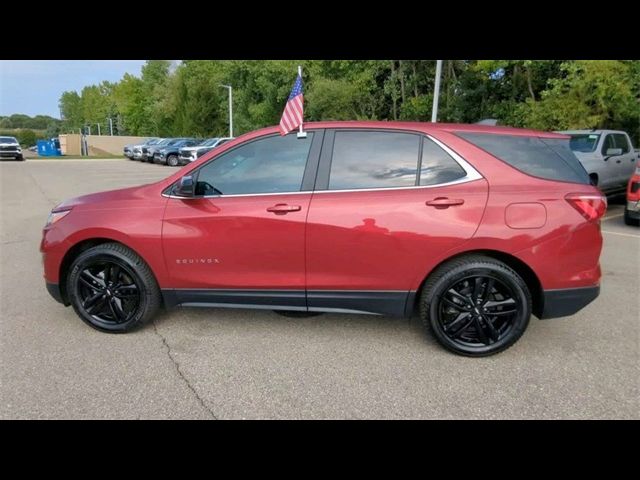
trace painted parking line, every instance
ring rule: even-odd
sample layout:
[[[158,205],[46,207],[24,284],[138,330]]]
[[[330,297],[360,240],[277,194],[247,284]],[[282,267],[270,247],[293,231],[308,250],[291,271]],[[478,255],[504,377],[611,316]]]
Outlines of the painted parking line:
[[[602,221],[606,221],[611,219],[616,218],[623,216],[624,216],[624,213],[620,213],[620,214],[613,215],[606,217],[603,218]]]
[[[640,239],[640,235],[631,234],[627,233],[616,232],[601,230],[602,233],[614,235],[629,237],[637,238]]]

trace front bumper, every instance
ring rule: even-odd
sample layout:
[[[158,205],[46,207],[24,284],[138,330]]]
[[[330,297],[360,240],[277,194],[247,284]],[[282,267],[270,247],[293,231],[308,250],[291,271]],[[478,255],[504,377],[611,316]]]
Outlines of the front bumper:
[[[70,304],[64,300],[59,284],[46,282],[46,288],[50,295],[58,302],[66,306]]]
[[[0,158],[23,159],[22,158],[22,154],[21,152],[13,151],[0,151]]]
[[[573,315],[597,298],[600,292],[600,285],[569,289],[547,290],[543,291],[543,306],[542,313],[539,318],[542,319],[549,319]]]
[[[640,219],[640,201],[627,201],[626,210],[628,216],[634,219]]]

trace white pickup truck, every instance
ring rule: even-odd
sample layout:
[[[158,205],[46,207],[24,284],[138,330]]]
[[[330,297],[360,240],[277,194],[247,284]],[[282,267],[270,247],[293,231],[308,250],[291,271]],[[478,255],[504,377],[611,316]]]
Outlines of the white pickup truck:
[[[558,132],[571,136],[570,147],[589,175],[593,184],[597,186],[605,193],[614,193],[625,190],[628,182],[638,163],[638,153],[634,150],[629,137],[624,131],[604,130],[572,130]]]

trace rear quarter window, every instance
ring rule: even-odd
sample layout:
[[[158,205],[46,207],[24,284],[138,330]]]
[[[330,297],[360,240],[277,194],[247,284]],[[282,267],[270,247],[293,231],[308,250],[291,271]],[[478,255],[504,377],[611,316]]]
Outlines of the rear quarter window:
[[[538,137],[462,132],[457,132],[458,136],[505,162],[524,173],[549,180],[586,184],[590,184],[590,179],[584,168],[570,148],[569,139],[542,138]]]

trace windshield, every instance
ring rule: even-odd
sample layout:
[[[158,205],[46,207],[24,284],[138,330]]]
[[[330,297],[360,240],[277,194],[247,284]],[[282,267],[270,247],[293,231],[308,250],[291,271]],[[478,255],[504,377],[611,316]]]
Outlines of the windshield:
[[[600,135],[598,134],[572,134],[570,141],[570,147],[572,151],[577,152],[581,152],[586,153],[595,151]]]
[[[18,143],[15,137],[0,137],[0,143]]]
[[[218,138],[211,138],[202,142],[199,146],[213,146],[218,140]]]

